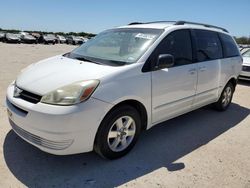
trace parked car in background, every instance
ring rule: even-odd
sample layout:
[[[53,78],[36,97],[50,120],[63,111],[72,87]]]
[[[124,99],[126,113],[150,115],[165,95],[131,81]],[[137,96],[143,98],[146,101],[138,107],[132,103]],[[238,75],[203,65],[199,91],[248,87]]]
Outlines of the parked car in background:
[[[55,35],[51,34],[43,34],[45,35],[41,35],[39,39],[39,43],[48,44],[54,44],[52,45],[56,44],[57,37],[56,39]]]
[[[15,81],[10,84],[7,90],[6,104],[10,124],[15,132],[22,138],[45,152],[60,155],[74,154],[84,152],[96,151],[100,156],[110,159],[122,157],[132,149],[138,139],[141,132],[169,119],[173,118],[202,107],[211,104],[219,111],[226,111],[230,105],[237,83],[237,79],[242,67],[242,58],[235,41],[225,28],[205,24],[179,21],[177,22],[159,22],[129,25],[105,31],[79,47],[68,53],[43,60],[28,67],[22,71]]]
[[[242,70],[240,74],[239,78],[243,80],[250,80],[250,49],[249,49],[242,54],[243,59],[243,63]]]
[[[29,34],[25,33],[27,34],[22,34],[21,37],[21,42],[24,43],[33,44],[37,44],[38,43],[37,39],[33,36]]]
[[[0,35],[0,42],[4,41],[5,37],[5,32],[2,32],[1,30]]]
[[[57,43],[66,43],[66,38],[65,37],[61,35],[57,35],[56,37],[57,39]]]
[[[11,43],[21,43],[21,39],[19,38],[22,37],[18,34],[8,33],[5,34],[4,42]]]
[[[240,50],[241,54],[245,53],[246,51],[250,49],[250,47],[241,47]]]
[[[0,32],[0,42],[4,41],[5,37],[5,32],[1,31]]]
[[[66,43],[69,44],[78,45],[79,44],[83,44],[83,39],[82,41],[81,37],[75,36],[68,36],[66,39]]]
[[[85,37],[80,37],[83,42],[84,43],[88,41],[89,39]]]
[[[32,33],[30,34],[37,39],[37,42],[41,36],[41,34],[39,33]]]

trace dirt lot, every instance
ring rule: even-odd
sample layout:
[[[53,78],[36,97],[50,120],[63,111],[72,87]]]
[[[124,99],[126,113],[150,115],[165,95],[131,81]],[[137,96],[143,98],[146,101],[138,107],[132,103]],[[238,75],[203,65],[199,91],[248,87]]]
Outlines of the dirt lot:
[[[0,146],[0,187],[105,187],[199,187],[250,187],[250,86],[250,82],[240,82],[235,93],[232,106],[225,112],[217,112],[207,107],[187,114],[161,124],[144,133],[140,138],[138,143],[134,149],[125,157],[121,159],[113,161],[104,160],[95,154],[91,153],[68,156],[55,156],[42,152],[20,139],[10,128],[7,118],[4,102],[6,89],[9,83],[14,80],[21,69],[32,63],[44,58],[70,51],[75,46],[60,45],[50,46],[42,45],[6,44],[0,43]]]

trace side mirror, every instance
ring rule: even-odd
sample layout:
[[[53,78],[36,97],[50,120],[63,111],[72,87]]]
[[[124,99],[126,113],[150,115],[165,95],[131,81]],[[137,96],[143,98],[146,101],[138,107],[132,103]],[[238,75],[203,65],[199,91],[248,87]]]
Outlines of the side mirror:
[[[167,54],[160,54],[158,57],[157,62],[155,66],[155,70],[160,70],[165,68],[169,68],[173,66],[174,64],[174,59],[173,55]]]

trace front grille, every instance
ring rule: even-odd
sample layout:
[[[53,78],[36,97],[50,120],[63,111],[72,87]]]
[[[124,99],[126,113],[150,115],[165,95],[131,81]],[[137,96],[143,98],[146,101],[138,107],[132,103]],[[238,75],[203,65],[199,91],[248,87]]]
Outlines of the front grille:
[[[49,149],[58,150],[62,150],[68,148],[73,142],[73,140],[69,140],[53,141],[47,139],[41,138],[41,137],[28,132],[21,128],[16,125],[13,121],[9,119],[11,125],[13,130],[19,135],[25,139],[37,145],[42,146]]]
[[[23,90],[22,90],[19,95],[19,99],[20,98],[24,100],[35,104],[39,102],[40,102],[40,101],[42,97],[43,96],[40,96],[36,94]]]
[[[243,66],[242,69],[243,71],[250,72],[250,66]]]

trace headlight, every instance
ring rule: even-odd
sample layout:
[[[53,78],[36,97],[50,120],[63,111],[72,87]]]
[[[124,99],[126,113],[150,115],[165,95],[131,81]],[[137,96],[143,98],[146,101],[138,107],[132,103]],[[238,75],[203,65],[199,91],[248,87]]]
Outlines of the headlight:
[[[91,80],[87,81],[83,81],[74,83],[70,85],[59,88],[47,94],[42,97],[41,102],[44,103],[58,105],[71,105],[79,103],[88,99],[98,86],[99,82],[98,80]]]

